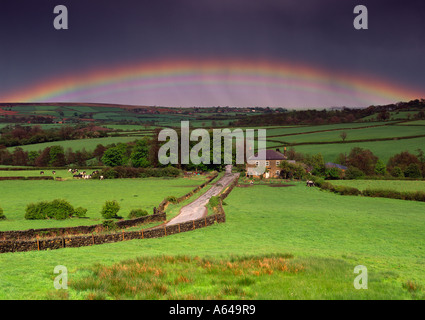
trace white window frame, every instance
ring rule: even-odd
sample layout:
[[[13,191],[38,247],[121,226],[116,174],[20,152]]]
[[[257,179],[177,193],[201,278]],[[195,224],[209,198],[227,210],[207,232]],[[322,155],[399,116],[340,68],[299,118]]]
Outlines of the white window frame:
[[[270,161],[265,161],[265,166],[270,166]]]

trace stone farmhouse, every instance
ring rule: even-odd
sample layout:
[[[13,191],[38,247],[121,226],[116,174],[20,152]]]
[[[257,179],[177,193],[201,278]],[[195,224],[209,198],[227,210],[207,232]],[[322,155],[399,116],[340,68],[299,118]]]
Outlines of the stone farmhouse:
[[[246,176],[249,177],[258,178],[262,176],[265,178],[276,178],[280,177],[280,165],[282,161],[288,161],[287,159],[286,155],[281,153],[278,149],[274,150],[266,150],[264,157],[258,157],[258,154],[256,154],[252,157],[249,158],[246,164]],[[257,168],[265,166],[265,172],[261,174],[261,170]],[[290,162],[296,162],[294,161],[289,161]]]

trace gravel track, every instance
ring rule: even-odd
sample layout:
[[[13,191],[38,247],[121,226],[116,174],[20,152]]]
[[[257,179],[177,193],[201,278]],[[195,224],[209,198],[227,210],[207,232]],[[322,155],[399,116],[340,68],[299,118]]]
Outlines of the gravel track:
[[[232,182],[239,177],[239,173],[235,173],[233,174],[227,174],[225,175],[205,192],[205,193],[195,200],[181,209],[179,214],[168,222],[167,225],[172,225],[189,221],[198,219],[207,216],[207,210],[206,206],[210,198],[217,195]]]

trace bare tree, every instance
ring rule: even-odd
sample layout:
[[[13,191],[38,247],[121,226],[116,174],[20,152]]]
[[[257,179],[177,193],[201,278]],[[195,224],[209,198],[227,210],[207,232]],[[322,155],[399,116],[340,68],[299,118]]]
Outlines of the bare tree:
[[[345,141],[347,137],[347,132],[343,131],[344,132],[341,132],[340,136],[343,142],[345,142]]]

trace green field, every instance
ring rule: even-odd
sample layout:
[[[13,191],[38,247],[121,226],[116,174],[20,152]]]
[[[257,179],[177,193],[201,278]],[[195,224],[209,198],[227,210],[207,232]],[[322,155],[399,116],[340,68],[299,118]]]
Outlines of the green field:
[[[321,153],[323,156],[326,162],[334,162],[340,153],[345,153],[349,154],[350,150],[355,147],[358,147],[370,150],[386,164],[390,157],[396,154],[407,150],[415,155],[418,148],[425,150],[425,138],[415,138],[413,139],[397,140],[397,139],[386,141],[363,142],[331,144],[315,145],[306,145],[294,146],[296,151],[307,154],[314,154]]]
[[[100,180],[35,181],[12,181],[8,180],[0,181],[0,187],[2,191],[0,206],[3,210],[8,220],[0,221],[0,231],[21,230],[35,228],[58,227],[86,225],[101,223],[102,218],[100,214],[101,209],[106,200],[117,200],[121,207],[119,214],[126,219],[131,209],[143,208],[150,213],[166,196],[181,196],[187,193],[206,180],[203,175],[190,178],[148,178],[138,179]],[[75,207],[81,206],[88,209],[87,215],[89,219],[72,219],[60,221],[54,220],[24,220],[26,205],[32,202],[54,199],[66,199]]]
[[[352,129],[340,130],[336,131],[320,132],[288,136],[276,137],[270,137],[270,139],[282,141],[284,143],[295,143],[318,142],[329,142],[342,141],[341,132],[345,132],[347,135],[345,141],[358,140],[381,139],[423,135],[425,134],[424,130],[419,126],[402,126],[393,125],[389,126],[383,126],[370,128]],[[268,134],[269,136],[269,129]]]
[[[425,204],[411,201],[344,196],[305,187],[303,183],[294,183],[295,187],[280,188],[261,185],[244,188],[235,188],[225,201],[226,223],[164,238],[140,240],[73,249],[7,254],[1,254],[2,267],[0,271],[0,299],[24,299],[59,298],[67,296],[72,299],[101,298],[119,298],[128,299],[147,296],[136,285],[139,281],[135,273],[125,272],[141,265],[148,268],[154,265],[157,271],[147,272],[143,282],[154,283],[159,278],[165,287],[159,288],[165,298],[194,298],[319,299],[424,299],[425,271],[423,267],[425,260]],[[70,283],[67,292],[57,292],[53,287],[53,270],[56,265],[63,265],[68,268]],[[357,290],[353,288],[354,268],[357,264],[368,267],[368,290]],[[119,278],[131,280],[134,285],[110,286],[114,278],[105,279],[102,284],[93,280],[98,272],[121,272]],[[287,255],[294,255],[286,262],[290,272],[284,272],[281,265],[276,266],[280,258],[286,259]],[[259,261],[269,264],[270,272],[259,272]],[[188,281],[173,281],[180,275],[187,277]],[[122,263],[108,270],[114,264],[128,259],[137,260]],[[235,269],[220,267],[228,266],[228,262],[234,263]],[[155,298],[159,293],[152,292],[151,298]],[[204,267],[209,261],[211,268]]]
[[[62,146],[65,150],[70,148],[74,151],[81,151],[83,148],[87,151],[93,151],[99,143],[100,144],[107,145],[115,143],[124,143],[133,141],[138,138],[133,137],[120,136],[116,137],[96,138],[76,140],[57,141],[42,143],[20,146],[24,151],[39,151],[51,146],[58,145]],[[9,147],[8,149],[11,153],[15,147]]]

